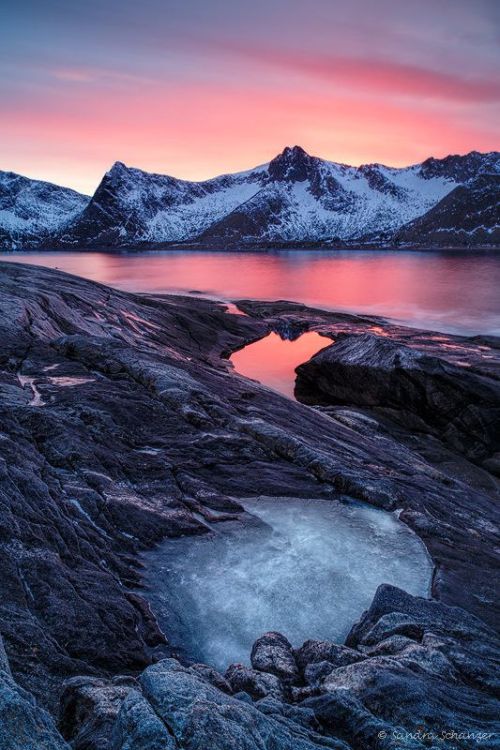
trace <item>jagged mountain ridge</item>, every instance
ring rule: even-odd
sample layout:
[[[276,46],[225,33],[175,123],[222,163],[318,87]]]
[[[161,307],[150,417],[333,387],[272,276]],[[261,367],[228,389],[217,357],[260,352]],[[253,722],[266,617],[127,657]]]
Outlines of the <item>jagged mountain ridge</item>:
[[[59,247],[127,247],[184,243],[214,246],[293,244],[386,244],[418,245],[429,243],[453,246],[498,245],[500,156],[498,152],[454,155],[441,159],[430,158],[420,164],[402,168],[371,164],[355,167],[328,161],[309,155],[300,146],[288,147],[269,163],[244,172],[219,176],[203,182],[191,182],[127,167],[119,161],[107,172],[90,201],[49,236],[43,234],[40,244],[51,242]],[[476,207],[468,211],[469,201]]]
[[[219,177],[203,182],[191,182],[127,167],[118,161],[105,175],[87,207],[61,237],[61,241],[66,244],[117,245],[148,242],[153,243],[182,241],[196,237],[206,228],[255,194],[260,188],[266,173],[264,168]]]
[[[500,196],[500,174],[480,174],[479,176],[456,188],[425,214],[403,227],[396,237],[397,243],[412,245],[416,243],[425,243],[429,245],[454,244],[458,246],[476,246],[487,245],[500,246],[499,200]]]
[[[296,147],[285,151],[270,164],[268,171],[271,178],[256,195],[202,235],[204,241],[237,242],[240,238],[246,241],[260,241],[310,242],[319,241],[362,242],[378,233],[390,237],[396,230],[418,217],[423,215],[457,187],[459,173],[477,175],[483,168],[500,170],[500,160],[473,154],[462,157],[447,157],[452,161],[427,159],[423,164],[401,169],[375,164],[352,167],[311,157]]]
[[[84,210],[90,198],[71,189],[62,187],[51,183],[32,179],[10,172],[0,172],[0,247],[14,248],[19,247],[37,247],[43,240],[57,236],[67,222],[71,221]]]

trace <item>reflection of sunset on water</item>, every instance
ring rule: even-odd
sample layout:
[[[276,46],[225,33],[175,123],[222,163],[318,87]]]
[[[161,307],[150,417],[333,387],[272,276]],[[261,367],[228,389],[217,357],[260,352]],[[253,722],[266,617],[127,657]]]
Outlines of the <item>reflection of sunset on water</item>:
[[[500,262],[492,255],[351,251],[297,251],[262,253],[165,251],[147,253],[49,252],[0,255],[0,259],[54,267],[129,291],[146,292],[194,292],[232,300],[247,298],[273,300],[288,299],[323,308],[369,313],[395,319],[414,326],[449,332],[478,333],[500,333],[500,313],[498,295],[500,284]]]
[[[306,332],[294,341],[284,340],[276,333],[271,333],[264,338],[234,353],[231,357],[231,361],[238,373],[252,379],[258,380],[265,385],[281,392],[288,396],[293,396],[295,380],[295,369],[298,365],[307,361],[321,349],[331,344],[331,340],[314,332]]]

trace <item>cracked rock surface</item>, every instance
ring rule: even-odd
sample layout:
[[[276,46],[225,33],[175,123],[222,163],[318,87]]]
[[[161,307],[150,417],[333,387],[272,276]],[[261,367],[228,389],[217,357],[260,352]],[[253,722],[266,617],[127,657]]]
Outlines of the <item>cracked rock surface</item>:
[[[117,750],[125,748],[213,748],[219,750],[252,750],[256,748],[287,750],[321,748],[394,750],[398,748],[439,748],[498,747],[498,681],[496,675],[499,643],[496,635],[479,620],[461,609],[411,596],[393,586],[380,586],[370,607],[350,633],[346,646],[310,642],[295,652],[289,647],[286,662],[295,665],[295,687],[290,686],[288,673],[281,680],[273,676],[282,691],[277,693],[275,684],[266,696],[255,690],[255,686],[272,676],[265,671],[231,667],[228,673],[233,695],[217,686],[215,678],[169,658],[145,669],[135,686],[96,685],[90,679],[86,686],[68,681],[63,704],[88,706],[88,691],[94,692],[96,705],[83,711],[79,724],[63,713],[63,723],[76,750],[92,747]],[[276,664],[284,660],[284,637],[272,632],[255,643],[254,652],[265,640],[268,658]],[[319,654],[335,659],[322,661],[322,670],[311,673],[310,668]],[[119,708],[113,710],[114,722],[108,723],[110,692]],[[347,658],[339,661],[342,650]]]
[[[11,673],[2,669],[2,705],[31,717],[34,748],[147,748],[384,748],[433,746],[416,738],[394,739],[396,729],[415,733],[418,727],[493,732],[496,711],[493,661],[498,658],[496,589],[498,534],[497,423],[483,419],[478,394],[488,393],[488,409],[498,409],[499,341],[462,338],[407,329],[374,318],[323,312],[292,303],[237,302],[245,316],[231,315],[221,303],[190,297],[131,295],[55,271],[1,263],[0,276],[0,628]],[[243,526],[255,522],[238,500],[258,495],[290,496],[363,501],[394,511],[421,537],[435,565],[431,602],[383,586],[345,644],[309,643],[292,653],[280,634],[268,634],[254,646],[252,667],[219,675],[208,666],[180,664],[141,592],[141,552],[167,537],[209,533],[209,525],[237,518]],[[307,406],[235,374],[225,356],[272,330],[284,334],[314,329],[345,349],[339,366],[349,366],[349,341],[368,336],[374,356],[362,378],[381,396],[376,404],[357,397],[358,375],[353,373],[349,393],[337,398],[330,374],[315,375],[309,362]],[[461,417],[449,433],[411,394],[405,413],[383,390],[376,365],[389,343],[433,359],[431,381],[437,367],[461,392],[460,406],[474,401],[474,429]],[[31,747],[14,743],[16,722],[3,722],[3,748]],[[62,691],[59,733],[50,715],[56,716]],[[477,423],[485,427],[487,439],[477,438]],[[480,747],[495,747],[490,737]],[[446,741],[445,747],[470,747]]]

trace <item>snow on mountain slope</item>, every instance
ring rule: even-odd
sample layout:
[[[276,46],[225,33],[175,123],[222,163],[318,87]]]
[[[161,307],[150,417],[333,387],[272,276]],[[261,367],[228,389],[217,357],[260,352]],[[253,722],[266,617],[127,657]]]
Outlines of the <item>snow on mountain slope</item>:
[[[107,245],[118,245],[143,242],[164,243],[179,241],[195,237],[207,227],[250,198],[259,190],[266,173],[266,166],[233,175],[225,175],[203,182],[195,183],[161,175],[144,172],[117,162],[104,177],[89,204],[75,222],[61,237],[61,242],[69,244]]]
[[[198,184],[127,167],[119,162],[106,174],[89,204],[78,218],[61,235],[61,244],[84,246],[128,246],[141,243],[202,242],[292,242],[333,240],[350,241],[373,233],[394,230],[426,212],[459,184],[444,171],[423,175],[421,165],[404,169],[395,169],[375,164],[357,168],[326,161],[311,156],[298,146],[286,149],[268,164],[246,172],[222,176]]]
[[[460,187],[471,185],[481,176],[489,177],[500,174],[500,153],[481,154],[477,152],[440,159],[430,158],[420,164],[398,169],[376,163],[355,167],[319,159],[297,146],[286,148],[268,164],[240,173],[224,175],[202,182],[191,182],[127,167],[118,161],[103,178],[91,200],[74,213],[68,196],[61,196],[59,208],[59,226],[54,218],[55,231],[40,224],[40,245],[47,241],[47,235],[61,247],[127,247],[185,242],[223,247],[242,244],[303,243],[392,243],[404,227],[415,226],[414,238],[420,224],[416,223]],[[481,211],[489,214],[484,201],[492,201],[492,212],[498,203],[498,184],[493,181],[481,204]],[[469,231],[461,225],[449,228],[446,240],[453,244],[453,231]],[[466,222],[466,209],[457,212],[458,222]],[[471,238],[477,242],[482,235],[472,233]],[[36,235],[36,217],[32,221]],[[434,215],[445,217],[447,202],[444,213]],[[434,234],[440,228],[433,225]]]
[[[0,246],[11,248],[37,246],[43,238],[57,234],[65,223],[73,220],[87,205],[89,198],[69,189],[45,182],[30,179],[14,173],[0,171]]]
[[[444,175],[424,177],[419,165],[403,169],[397,169],[374,164],[357,168],[325,161],[310,156],[297,147],[283,151],[269,166],[270,179],[256,195],[202,235],[204,240],[237,241],[238,237],[245,241],[313,241],[332,240],[351,241],[373,233],[393,230],[423,214],[458,185],[453,179]]]
[[[480,175],[457,187],[425,214],[399,230],[395,238],[398,244],[431,247],[452,244],[456,247],[469,246],[500,246],[500,174],[480,174]]]

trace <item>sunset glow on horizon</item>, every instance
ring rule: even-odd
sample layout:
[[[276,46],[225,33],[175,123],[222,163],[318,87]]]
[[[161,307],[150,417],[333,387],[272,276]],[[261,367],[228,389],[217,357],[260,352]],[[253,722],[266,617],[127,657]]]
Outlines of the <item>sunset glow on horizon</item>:
[[[431,156],[499,149],[500,93],[498,39],[500,5],[490,0],[406,0],[351,0],[315,0],[308,4],[295,0],[257,0],[245,8],[228,0],[172,2],[145,0],[141,3],[91,0],[84,5],[48,0],[4,1],[1,12],[2,117],[0,121],[0,168],[92,192],[105,172],[116,159],[147,170],[197,180],[266,163],[287,145],[299,144],[310,153],[336,161],[357,164],[376,161],[401,167]]]

